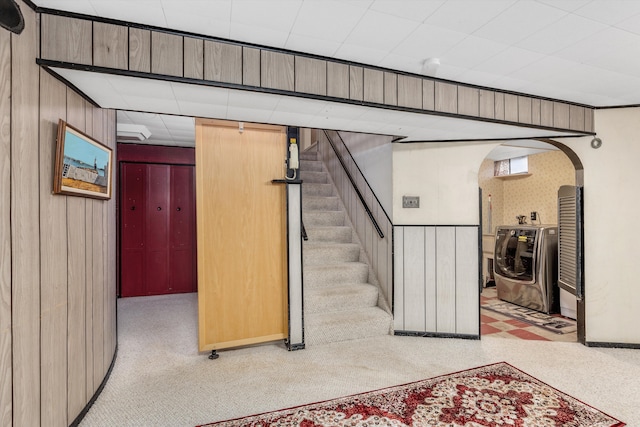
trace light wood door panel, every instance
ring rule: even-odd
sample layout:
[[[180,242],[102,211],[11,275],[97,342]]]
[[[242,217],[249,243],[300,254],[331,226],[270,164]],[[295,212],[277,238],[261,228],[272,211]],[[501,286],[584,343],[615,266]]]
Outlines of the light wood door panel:
[[[282,127],[249,128],[246,124],[243,133],[239,132],[237,122],[225,127],[228,122],[198,120],[196,124],[196,174],[198,246],[199,320],[199,350],[204,351],[232,347],[286,338],[288,329],[286,316],[287,300],[285,209],[285,186],[272,184],[271,180],[283,177],[286,136]]]

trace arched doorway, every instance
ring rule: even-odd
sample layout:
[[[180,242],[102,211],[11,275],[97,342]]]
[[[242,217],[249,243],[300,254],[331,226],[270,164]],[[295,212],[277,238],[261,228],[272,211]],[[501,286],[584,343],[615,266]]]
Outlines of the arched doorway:
[[[546,283],[534,276],[543,277],[539,251],[545,238],[550,241],[547,258],[556,261],[557,242],[558,224],[558,190],[562,185],[581,189],[583,185],[583,164],[575,153],[563,144],[553,140],[511,141],[495,148],[484,160],[479,170],[478,182],[481,189],[481,200],[482,256],[481,334],[524,339],[584,342],[584,303],[576,304],[576,297],[558,289],[556,266]],[[529,293],[534,289],[533,280],[536,289],[540,288],[541,298],[548,302],[549,306],[545,307],[536,303]],[[495,286],[494,265],[497,256],[498,286]],[[500,249],[495,257],[496,237]],[[517,259],[513,257],[517,247],[519,252]],[[510,164],[516,170],[509,174]],[[511,275],[510,279],[503,280],[503,276]],[[504,267],[510,260],[513,265]],[[535,274],[530,269],[538,269]]]

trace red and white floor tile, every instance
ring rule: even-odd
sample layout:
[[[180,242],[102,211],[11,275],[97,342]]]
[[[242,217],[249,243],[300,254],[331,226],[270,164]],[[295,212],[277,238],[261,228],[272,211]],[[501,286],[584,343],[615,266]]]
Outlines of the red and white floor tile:
[[[490,336],[515,339],[567,342],[575,342],[577,339],[576,333],[560,334],[554,333],[534,325],[482,308],[484,304],[497,299],[496,287],[483,288],[481,296],[481,336]]]

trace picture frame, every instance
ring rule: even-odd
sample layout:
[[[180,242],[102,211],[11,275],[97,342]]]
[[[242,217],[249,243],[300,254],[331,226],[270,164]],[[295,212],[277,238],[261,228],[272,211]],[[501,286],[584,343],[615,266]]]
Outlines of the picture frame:
[[[54,173],[53,193],[56,194],[76,196],[107,200],[111,198],[112,192],[112,174],[113,152],[110,148],[60,119],[58,124]]]

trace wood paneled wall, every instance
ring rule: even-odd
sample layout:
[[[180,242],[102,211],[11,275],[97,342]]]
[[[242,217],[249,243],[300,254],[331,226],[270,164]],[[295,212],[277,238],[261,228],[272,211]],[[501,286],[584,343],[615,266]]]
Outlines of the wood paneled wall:
[[[393,288],[392,274],[393,260],[392,246],[393,242],[393,227],[385,212],[370,188],[349,151],[335,131],[326,131],[334,142],[341,157],[359,189],[385,237],[380,238],[344,170],[324,132],[318,130],[315,134],[318,141],[318,148],[322,159],[336,187],[367,256],[370,264],[376,275],[381,293],[391,309]]]
[[[578,105],[442,81],[426,77],[342,62],[247,46],[237,43],[216,41],[194,36],[92,21],[55,15],[42,14],[42,59],[131,71],[178,77],[251,87],[258,87],[267,91],[308,94],[329,99],[362,102],[375,106],[389,106],[410,111],[434,112],[530,125],[587,132],[593,132],[593,109]]]
[[[1,114],[10,113],[11,143],[10,165],[11,169],[11,258],[12,339],[13,397],[13,416],[15,425],[38,425],[40,418],[41,401],[40,392],[40,338],[40,289],[39,210],[38,153],[39,149],[37,111],[34,107],[38,105],[38,68],[34,66],[33,59],[37,54],[38,32],[34,25],[26,26],[21,36],[11,35],[11,109]],[[35,15],[29,10],[25,15],[25,22],[34,22]]]
[[[400,332],[440,335],[480,336],[479,314],[479,255],[478,226],[394,226],[394,330]]]
[[[11,90],[11,37],[8,31],[0,30],[0,379],[0,427],[10,426],[12,422],[12,330],[11,271],[12,255],[11,250],[11,136],[10,132]]]
[[[115,198],[104,201],[52,194],[56,136],[58,119],[62,118],[115,150],[115,111],[97,109],[35,64],[38,53],[38,36],[37,15],[25,4],[19,1],[26,23],[24,32],[18,36],[0,29],[0,378],[0,426],[67,426],[79,415],[102,382],[113,359],[116,345],[115,262]],[[66,46],[70,51],[79,49],[87,41],[75,38],[75,46]],[[68,29],[73,36],[79,35],[72,27]]]

